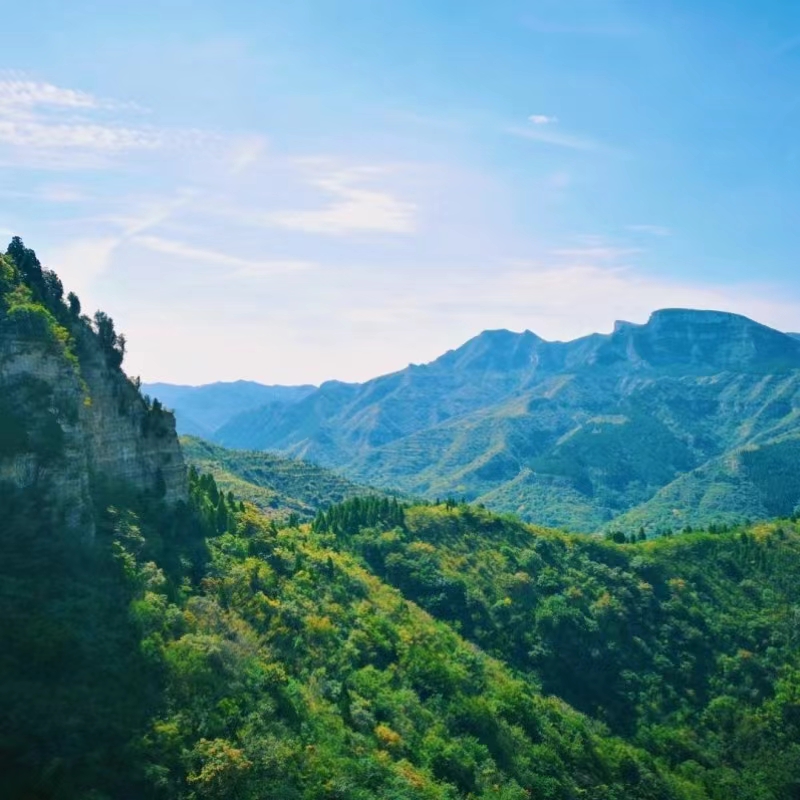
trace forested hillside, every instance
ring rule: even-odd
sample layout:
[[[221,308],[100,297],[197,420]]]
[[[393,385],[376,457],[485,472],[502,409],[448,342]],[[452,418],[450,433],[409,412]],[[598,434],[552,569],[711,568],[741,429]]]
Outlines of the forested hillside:
[[[356,500],[318,516],[313,529],[333,535],[339,547],[360,555],[372,571],[486,652],[503,661],[528,682],[609,726],[610,731],[666,760],[670,766],[699,780],[714,797],[784,797],[796,783],[797,728],[792,720],[797,701],[800,609],[796,577],[800,568],[800,526],[789,520],[730,531],[702,532],[622,544],[527,527],[516,520],[455,503],[405,508],[402,520],[386,520],[369,513],[369,504]]]
[[[431,363],[416,366],[358,385],[329,382],[297,403],[281,407],[270,406],[235,417],[215,434],[215,440],[229,447],[270,450],[309,459],[340,470],[353,480],[429,498],[459,496],[534,522],[588,532],[615,527],[656,531],[791,514],[800,499],[800,486],[793,470],[785,469],[785,456],[800,440],[800,340],[734,314],[673,309],[656,312],[646,325],[619,324],[612,334],[590,336],[570,342],[546,342],[530,332],[488,331]]]
[[[800,781],[800,588],[800,528],[793,520],[634,542],[618,531],[612,541],[545,530],[459,502],[410,506],[390,496],[355,497],[319,513],[311,524],[282,524],[218,485],[214,477],[183,466],[171,415],[146,400],[120,370],[126,343],[105,314],[89,319],[17,239],[0,262],[0,396],[6,405],[0,442],[0,621],[0,797],[16,800],[262,800],[529,800],[769,800],[794,800]]]
[[[372,494],[386,496],[385,492],[354,483],[334,472],[301,460],[287,458],[260,451],[229,450],[193,437],[183,436],[180,440],[185,459],[200,472],[212,475],[223,492],[233,491],[237,497],[252,503],[269,516],[285,521],[293,514],[300,520],[309,520],[320,510],[354,497]]]

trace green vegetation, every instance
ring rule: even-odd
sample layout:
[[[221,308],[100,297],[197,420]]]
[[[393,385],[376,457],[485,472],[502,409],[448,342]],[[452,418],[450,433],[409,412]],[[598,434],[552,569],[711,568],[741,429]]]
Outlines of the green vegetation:
[[[253,504],[270,517],[285,521],[292,514],[303,520],[311,519],[319,510],[351,498],[373,494],[385,497],[387,493],[356,484],[331,471],[301,460],[287,458],[263,452],[228,450],[193,437],[183,436],[180,440],[186,461],[200,471],[213,475],[221,490],[234,492],[237,497]]]
[[[143,427],[164,435],[172,430],[163,407],[158,402],[148,403],[140,396],[138,382],[129,381],[120,368],[125,354],[125,337],[115,330],[114,321],[103,312],[97,312],[92,319],[81,315],[80,301],[72,292],[65,298],[61,280],[52,272],[43,268],[34,252],[15,236],[4,255],[0,254],[0,341],[3,345],[0,362],[16,358],[29,365],[25,371],[11,370],[4,375],[0,403],[0,459],[27,454],[35,457],[39,466],[53,466],[63,454],[65,446],[65,429],[74,425],[78,419],[80,402],[92,404],[83,375],[88,367],[105,366],[115,377],[115,396],[122,407],[130,400],[143,405],[147,412],[142,419]],[[60,390],[68,378],[76,378],[84,397],[70,397]]]
[[[37,524],[37,498],[6,495],[3,507],[14,509],[2,531],[1,612],[11,623],[0,663],[0,789],[5,797],[92,797],[217,798],[514,798],[792,798],[798,778],[797,588],[800,532],[790,521],[727,534],[695,534],[624,546],[537,529],[459,504],[405,508],[386,498],[355,499],[320,516],[311,528],[278,528],[258,511],[219,491],[212,477],[191,473],[191,505],[168,508],[153,498],[104,498],[108,505],[94,542],[74,541]]]
[[[19,242],[12,258],[0,258],[3,283],[0,357],[21,345],[36,368],[15,378],[0,407],[0,621],[0,796],[12,800],[372,800],[730,800],[794,800],[800,781],[800,527],[793,519],[650,540],[618,531],[604,539],[546,530],[460,502],[410,505],[376,493],[324,507],[333,496],[356,490],[309,466],[252,453],[229,453],[193,439],[184,443],[199,465],[221,459],[211,474],[192,466],[176,501],[167,503],[164,478],[148,489],[90,473],[78,446],[65,447],[60,436],[74,435],[75,407],[62,408],[55,387],[64,371],[104,369],[117,378],[125,344],[104,315],[90,322]],[[781,491],[792,479],[793,447],[784,444],[768,458],[754,448],[741,455],[749,479],[783,503]],[[231,480],[322,507],[308,525],[296,513],[280,523],[227,488]],[[54,496],[83,480],[91,497],[82,526],[67,520]],[[172,437],[160,402],[136,397],[144,409],[141,436]],[[62,480],[17,480],[17,467],[32,453],[38,468]],[[499,450],[488,470],[503,469]]]
[[[531,687],[559,697],[658,758],[681,775],[691,775],[710,797],[790,797],[800,776],[796,762],[798,729],[794,720],[800,650],[796,575],[800,570],[800,526],[790,520],[722,533],[697,533],[623,545],[527,527],[512,518],[502,518],[472,507],[454,504],[410,508],[390,525],[358,500],[320,516],[314,528],[328,531],[327,520],[334,518],[337,546],[360,555],[373,572],[490,654],[512,667]]]

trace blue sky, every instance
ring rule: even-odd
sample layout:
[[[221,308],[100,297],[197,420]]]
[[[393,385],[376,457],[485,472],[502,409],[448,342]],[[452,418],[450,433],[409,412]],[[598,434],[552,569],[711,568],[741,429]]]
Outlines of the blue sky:
[[[596,0],[292,0],[208,0],[113,3],[34,0],[5,9],[0,79],[0,231],[20,234],[83,300],[85,310],[106,309],[129,338],[128,371],[149,380],[195,383],[242,378],[278,383],[359,380],[433,358],[486,328],[530,329],[547,338],[568,338],[611,327],[615,318],[643,322],[656,307],[681,306],[728,309],[786,330],[800,330],[800,5],[782,1]]]

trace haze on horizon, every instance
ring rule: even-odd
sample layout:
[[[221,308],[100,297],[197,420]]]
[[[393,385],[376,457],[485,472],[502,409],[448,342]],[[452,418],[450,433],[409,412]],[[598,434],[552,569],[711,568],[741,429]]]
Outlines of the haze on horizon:
[[[798,280],[800,173],[798,78],[800,71],[800,8],[775,0],[628,3],[611,0],[511,0],[428,3],[349,0],[146,2],[98,11],[90,0],[38,0],[6,9],[0,86],[0,233],[21,236],[82,300],[85,310],[105,309],[132,343],[125,367],[145,380],[190,384],[245,378],[273,385],[362,380],[434,358],[488,328],[530,329],[548,340],[609,331],[617,318],[643,323],[654,309],[673,306],[733,311],[782,330],[800,329],[800,287]]]

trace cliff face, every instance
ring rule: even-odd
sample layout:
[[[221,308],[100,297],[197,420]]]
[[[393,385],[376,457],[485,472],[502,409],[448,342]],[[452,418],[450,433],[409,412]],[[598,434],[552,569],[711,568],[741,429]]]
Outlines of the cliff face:
[[[48,346],[44,341],[7,330],[0,342],[0,393],[3,421],[0,436],[0,482],[36,492],[53,512],[55,521],[91,536],[94,530],[94,489],[103,485],[124,486],[136,492],[149,492],[171,503],[186,499],[187,489],[185,469],[171,413],[150,409],[131,383],[120,370],[110,367],[92,334],[84,330],[76,344],[79,357],[71,360],[62,348]]]
[[[122,372],[109,370],[102,354],[96,346],[89,356],[81,360],[81,374],[88,387],[90,402],[83,404],[89,468],[95,475],[128,485],[139,491],[157,491],[169,504],[186,499],[188,490],[185,466],[176,433],[174,415],[168,411],[148,408],[137,390]]]

